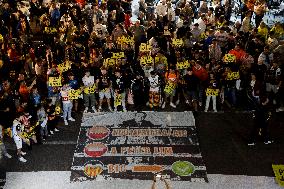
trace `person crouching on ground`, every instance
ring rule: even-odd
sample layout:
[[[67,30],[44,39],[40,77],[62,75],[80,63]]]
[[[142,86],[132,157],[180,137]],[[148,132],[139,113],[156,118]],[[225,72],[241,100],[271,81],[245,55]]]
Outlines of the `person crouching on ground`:
[[[24,127],[21,123],[18,116],[13,122],[12,133],[12,134],[14,141],[16,145],[18,158],[19,160],[20,161],[24,163],[28,161],[22,157],[27,153],[22,151],[23,140],[26,144],[30,145],[30,141],[24,137],[22,135],[24,128]]]
[[[63,114],[64,124],[67,125],[68,125],[67,116],[69,121],[75,121],[74,117],[73,119],[71,115],[73,105],[70,99],[69,100],[69,96],[68,92],[72,89],[71,88],[67,82],[63,84],[63,87],[62,87],[60,92],[63,106]]]

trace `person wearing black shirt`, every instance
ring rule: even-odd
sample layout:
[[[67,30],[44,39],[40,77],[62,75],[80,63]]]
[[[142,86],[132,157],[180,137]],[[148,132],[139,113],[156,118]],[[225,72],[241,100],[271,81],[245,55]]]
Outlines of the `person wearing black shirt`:
[[[111,98],[111,87],[112,83],[110,78],[107,73],[107,70],[105,68],[101,68],[101,74],[97,80],[97,83],[99,91],[99,111],[103,110],[102,109],[102,105],[104,97],[107,99],[107,102],[109,110],[112,111],[110,100]]]
[[[117,111],[117,107],[121,105],[123,107],[123,111],[126,112],[125,97],[125,80],[123,76],[121,75],[121,71],[119,70],[115,70],[115,77],[113,83],[112,81],[114,92],[114,110]]]
[[[186,75],[184,76],[185,86],[185,92],[186,104],[192,104],[193,107],[196,112],[198,108],[198,96],[197,92],[199,80],[198,79],[194,74],[193,76],[193,71],[189,68],[188,67]]]

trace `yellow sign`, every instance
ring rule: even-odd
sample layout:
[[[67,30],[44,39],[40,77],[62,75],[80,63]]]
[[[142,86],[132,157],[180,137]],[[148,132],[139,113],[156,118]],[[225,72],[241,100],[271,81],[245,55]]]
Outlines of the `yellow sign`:
[[[60,77],[49,77],[49,85],[53,87],[57,87],[62,86],[62,82],[61,84],[62,78]]]
[[[155,59],[155,63],[160,63],[158,62],[162,63],[166,63],[167,65],[167,58],[164,56],[156,56]]]
[[[227,63],[236,62],[236,56],[232,54],[225,54],[224,58],[223,56],[223,61]]]
[[[96,85],[94,84],[93,86],[84,88],[84,93],[87,94],[94,94],[96,90]]]
[[[149,45],[145,43],[141,43],[140,48],[139,46],[139,51],[142,52],[147,52],[152,50],[152,46]]]
[[[206,96],[218,96],[219,90],[220,89],[213,89],[207,88],[206,92]]]
[[[168,82],[164,89],[164,92],[171,95],[172,93],[173,95],[176,86],[175,83],[171,82]]]
[[[81,90],[80,89],[76,90],[72,89],[68,91],[68,96],[70,100],[78,99],[79,98],[81,94]]]
[[[152,57],[148,55],[149,56],[142,56],[140,59],[140,63],[142,66],[149,65],[153,64],[154,61]]]
[[[27,139],[32,137],[32,136],[36,134],[37,133],[33,130],[39,125],[39,123],[38,121],[35,125],[30,127],[29,130],[30,131],[26,131],[22,132],[22,134],[21,135],[25,138]]]
[[[121,59],[125,57],[124,52],[119,52],[117,53],[112,53],[112,58],[115,59]]]
[[[239,72],[229,72],[227,75],[226,80],[236,80],[240,78]]]
[[[272,165],[273,170],[276,178],[277,183],[282,187],[284,187],[284,165]]]
[[[57,29],[52,27],[45,27],[45,28],[44,32],[48,34],[50,34],[57,33]]]
[[[180,47],[184,45],[182,44],[184,44],[182,39],[173,38],[172,41],[172,45],[176,47]]]
[[[121,94],[117,94],[117,95],[114,102],[114,106],[116,107],[122,105],[122,95]]]
[[[121,45],[124,44],[130,45],[134,45],[134,37],[130,37],[122,36],[123,37],[118,37],[117,39],[117,43]]]
[[[114,66],[116,64],[116,60],[112,58],[106,58],[108,59],[104,59],[103,65],[109,67]]]
[[[188,60],[186,60],[182,62],[177,62],[176,67],[178,70],[186,69],[190,67],[190,64]]]
[[[67,63],[62,63],[58,65],[58,68],[61,74],[62,73],[68,71],[70,68],[71,70],[71,64]]]

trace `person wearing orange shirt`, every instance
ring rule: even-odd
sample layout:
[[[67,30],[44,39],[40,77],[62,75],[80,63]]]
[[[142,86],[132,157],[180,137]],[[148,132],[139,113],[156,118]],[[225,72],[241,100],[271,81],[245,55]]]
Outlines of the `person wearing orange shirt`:
[[[170,98],[170,105],[171,107],[176,108],[176,106],[173,102],[173,97],[174,97],[176,92],[176,88],[178,81],[179,76],[175,69],[171,67],[170,67],[168,71],[165,75],[165,90],[164,88],[165,96],[164,101],[162,105],[163,110],[165,108],[168,97]]]
[[[241,58],[246,55],[246,52],[242,49],[240,44],[239,43],[235,45],[235,48],[229,51],[229,54],[235,55],[237,63],[240,62]]]

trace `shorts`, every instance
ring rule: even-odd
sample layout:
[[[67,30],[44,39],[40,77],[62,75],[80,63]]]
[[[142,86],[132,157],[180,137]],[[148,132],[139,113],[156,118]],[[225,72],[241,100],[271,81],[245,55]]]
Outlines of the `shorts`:
[[[14,136],[13,138],[16,145],[17,150],[21,149],[22,147],[22,139],[18,136]]]
[[[99,93],[99,98],[102,99],[105,97],[105,98],[110,99],[111,98],[111,94],[110,91],[105,91],[101,90]]]

